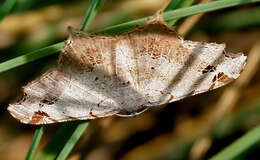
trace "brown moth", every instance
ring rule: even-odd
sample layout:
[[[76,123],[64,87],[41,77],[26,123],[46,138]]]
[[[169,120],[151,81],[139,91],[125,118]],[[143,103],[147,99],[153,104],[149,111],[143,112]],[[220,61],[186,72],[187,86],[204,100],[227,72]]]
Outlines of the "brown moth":
[[[113,36],[91,36],[79,30],[70,29],[70,35],[62,52],[61,50],[57,67],[40,76],[40,77],[23,87],[23,97],[16,103],[10,105],[8,109],[12,116],[24,123],[31,124],[45,124],[75,120],[81,120],[92,119],[114,115],[125,116],[131,116],[139,114],[151,107],[169,103],[223,86],[235,79],[238,78],[245,64],[246,58],[243,54],[238,54],[226,53],[224,44],[197,42],[184,40],[165,24],[152,21],[142,28],[137,28],[130,32],[125,33]]]

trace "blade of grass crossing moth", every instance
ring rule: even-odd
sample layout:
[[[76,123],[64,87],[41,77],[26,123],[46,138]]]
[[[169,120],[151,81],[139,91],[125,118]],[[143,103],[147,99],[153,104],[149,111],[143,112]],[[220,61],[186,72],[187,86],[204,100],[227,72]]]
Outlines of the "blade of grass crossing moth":
[[[163,17],[165,21],[175,20],[181,18],[188,16],[205,12],[208,12],[226,8],[231,7],[237,6],[239,5],[252,3],[256,2],[260,2],[260,0],[218,0],[220,1],[215,1],[203,4],[194,5],[190,7],[182,8],[171,11],[168,11],[163,14]],[[109,27],[106,27],[106,28],[99,31],[96,33],[103,34],[101,33],[114,34],[124,30],[129,29],[137,25],[141,25],[146,23],[147,19],[147,17],[143,18],[142,18],[131,21],[117,25]]]
[[[66,158],[69,154],[73,148],[76,143],[84,132],[88,125],[90,121],[86,121],[88,122],[79,122],[75,124],[76,129],[75,127],[74,131],[71,136],[67,141],[61,152],[59,154],[56,160],[62,160],[66,159]]]
[[[4,18],[12,9],[15,5],[17,0],[5,0],[4,4],[1,6],[0,11],[0,23]]]
[[[53,54],[59,52],[65,46],[64,42],[61,42],[56,44],[43,48],[40,49],[21,56],[19,56],[10,60],[6,61],[2,63],[0,63],[0,73],[11,69],[28,63]]]
[[[67,158],[71,151],[78,141],[81,136],[84,132],[88,125],[90,121],[77,121],[75,122],[70,122],[66,123],[59,129],[55,135],[46,146],[41,153],[37,156],[37,160],[47,159],[51,160],[52,159],[57,159],[62,160]],[[83,20],[83,22],[81,26],[84,30],[85,32],[88,27],[88,26],[92,20],[93,20],[97,13],[99,9],[100,9],[104,2],[103,0],[98,1],[96,0],[92,0],[89,8]]]
[[[236,6],[249,3],[260,2],[260,0],[247,0],[243,1],[239,0],[220,0],[222,1],[217,1],[211,2],[204,4],[194,5],[190,7],[183,8],[172,11],[165,12],[163,16],[165,21],[175,20],[181,18],[192,15],[204,12],[214,11],[220,9]],[[29,53],[22,56],[17,57],[8,61],[1,63],[0,64],[0,73],[14,68],[21,65],[31,62],[55,53],[59,48],[59,50],[63,48],[64,44],[65,43],[62,42],[55,44]],[[145,18],[142,18],[131,21],[121,24],[109,27],[106,28],[99,31],[97,31],[97,33],[102,34],[104,33],[109,34],[114,34],[124,30],[129,29],[137,25],[141,25],[146,23],[147,19],[147,17],[143,17]],[[29,61],[25,61],[26,57],[31,60]],[[40,56],[37,54],[41,53],[41,55]],[[51,48],[57,48],[53,50]]]
[[[39,126],[39,128],[37,128],[34,134],[34,136],[30,147],[28,153],[26,157],[26,160],[32,160],[35,154],[37,148],[39,144],[41,139],[44,132],[44,128],[43,126]]]
[[[182,8],[190,6],[194,1],[195,0],[172,0],[168,5],[164,11],[165,12],[179,8]],[[168,21],[168,25],[171,26],[175,24],[179,19],[174,20]]]
[[[81,24],[81,28],[85,31],[87,31],[88,28],[94,18],[99,10],[103,5],[104,4],[104,0],[92,0],[89,8],[83,19],[82,23]]]
[[[212,160],[224,160],[239,159],[243,159],[243,157],[241,156],[245,155],[245,153],[251,150],[253,146],[255,146],[260,143],[260,125],[250,131],[227,147],[221,151],[211,158],[209,159]]]
[[[188,16],[205,12],[214,11],[220,9],[228,8],[229,7],[233,7],[239,5],[252,3],[256,2],[260,2],[260,0],[247,0],[243,1],[239,0],[218,0],[220,1],[215,1],[207,3],[202,4],[194,5],[190,7],[182,8],[177,10],[171,11],[169,11],[164,14],[164,18],[166,21],[181,18]]]
[[[124,23],[116,25],[109,27],[107,27],[101,30],[95,31],[95,33],[102,34],[108,34],[112,35],[126,30],[131,28],[137,25],[144,25],[148,19],[148,17],[143,17],[145,18],[141,18],[134,20]]]

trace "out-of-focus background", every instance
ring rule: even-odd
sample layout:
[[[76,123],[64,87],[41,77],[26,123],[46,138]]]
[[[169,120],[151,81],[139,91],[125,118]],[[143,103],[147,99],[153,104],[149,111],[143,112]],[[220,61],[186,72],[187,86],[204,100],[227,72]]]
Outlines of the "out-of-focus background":
[[[242,52],[248,56],[247,66],[239,79],[232,83],[222,88],[175,102],[165,106],[158,107],[133,118],[110,117],[91,121],[90,125],[68,158],[74,160],[112,160],[116,159],[133,160],[156,160],[162,159],[166,160],[207,159],[260,123],[260,72],[259,68],[260,54],[260,7],[259,3],[225,9],[179,20],[176,26],[176,30],[187,39],[192,40],[209,42],[226,43],[228,51],[235,53]],[[54,0],[50,1],[30,0],[19,0],[9,16],[5,18],[0,25],[0,63],[28,52],[65,40],[68,34],[67,27],[72,26],[78,29],[90,2],[86,0]],[[55,66],[58,54],[56,54],[0,74],[0,160],[10,159],[15,160],[24,159],[31,143],[35,126],[25,125],[12,118],[6,109],[9,103],[15,100],[21,93],[21,87],[48,69]],[[91,31],[142,17],[149,16],[165,6],[168,0],[107,0],[90,27]],[[45,145],[61,124],[48,125],[40,145],[40,149]],[[245,159],[258,159],[260,148],[254,148],[246,155]],[[193,3],[200,3],[200,0]]]

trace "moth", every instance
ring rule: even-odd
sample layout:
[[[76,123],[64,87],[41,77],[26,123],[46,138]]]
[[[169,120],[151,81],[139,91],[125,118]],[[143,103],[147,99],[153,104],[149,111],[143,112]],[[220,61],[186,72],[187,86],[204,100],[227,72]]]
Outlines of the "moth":
[[[70,34],[64,49],[60,53],[59,59],[56,67],[48,71],[35,80],[23,87],[23,97],[17,102],[9,105],[8,110],[11,115],[23,123],[36,125],[41,124],[46,124],[76,120],[84,120],[110,116],[115,115],[127,117],[140,114],[150,108],[169,103],[194,95],[218,88],[225,85],[238,78],[245,65],[246,57],[242,53],[236,54],[225,52],[225,44],[208,43],[185,40],[175,33],[175,31],[162,22],[152,21],[143,27],[138,27],[128,32],[111,36],[89,35],[79,30],[69,28]]]

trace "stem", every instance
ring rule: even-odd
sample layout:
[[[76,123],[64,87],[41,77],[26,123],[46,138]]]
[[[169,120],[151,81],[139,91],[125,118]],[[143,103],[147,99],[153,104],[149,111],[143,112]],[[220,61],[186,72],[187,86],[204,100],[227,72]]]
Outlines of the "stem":
[[[92,0],[89,8],[85,15],[81,24],[81,29],[85,31],[87,31],[88,28],[91,23],[99,10],[103,5],[104,4],[104,0]]]
[[[45,127],[41,126],[40,127],[36,129],[32,142],[30,148],[26,157],[26,160],[32,160],[35,154],[37,148],[39,144],[41,139],[44,132],[44,128]]]
[[[229,160],[234,159],[239,156],[241,155],[257,144],[259,144],[260,142],[260,126],[258,126],[250,131],[240,138],[217,154],[211,158],[209,159],[212,160]]]

